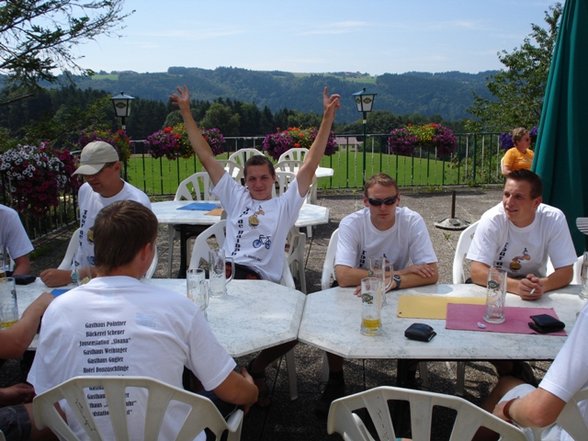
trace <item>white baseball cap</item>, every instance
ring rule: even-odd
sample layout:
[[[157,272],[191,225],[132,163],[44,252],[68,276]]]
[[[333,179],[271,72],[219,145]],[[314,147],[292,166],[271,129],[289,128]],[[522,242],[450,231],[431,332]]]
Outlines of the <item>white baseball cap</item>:
[[[94,141],[87,144],[82,150],[80,158],[80,164],[76,171],[72,174],[89,175],[94,175],[101,171],[106,164],[119,161],[119,157],[118,154],[112,145],[103,141]]]

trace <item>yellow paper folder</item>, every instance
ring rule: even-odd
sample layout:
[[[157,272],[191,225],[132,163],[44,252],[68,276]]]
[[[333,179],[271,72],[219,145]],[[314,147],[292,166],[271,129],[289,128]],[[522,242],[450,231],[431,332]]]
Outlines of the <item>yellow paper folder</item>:
[[[472,304],[485,304],[485,298],[481,297],[458,297],[438,296],[400,296],[398,300],[397,313],[398,317],[405,318],[437,319],[442,320],[446,319],[447,303]]]

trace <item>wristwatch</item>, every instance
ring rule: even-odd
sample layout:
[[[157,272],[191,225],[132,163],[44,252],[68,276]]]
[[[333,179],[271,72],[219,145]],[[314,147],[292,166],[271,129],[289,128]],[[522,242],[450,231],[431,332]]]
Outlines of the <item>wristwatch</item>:
[[[401,283],[401,279],[400,275],[396,274],[394,274],[393,277],[394,283],[395,281],[395,288],[394,286],[393,290],[396,290],[400,288]]]

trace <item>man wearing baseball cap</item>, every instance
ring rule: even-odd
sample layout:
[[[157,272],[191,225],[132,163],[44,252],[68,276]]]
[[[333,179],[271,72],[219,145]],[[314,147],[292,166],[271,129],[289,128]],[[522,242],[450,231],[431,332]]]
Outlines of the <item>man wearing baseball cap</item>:
[[[93,226],[95,218],[100,210],[116,201],[125,200],[134,200],[151,209],[151,205],[148,196],[140,190],[121,179],[121,165],[118,154],[114,147],[105,141],[94,141],[87,144],[82,150],[79,165],[74,174],[83,176],[86,182],[79,189],[78,198],[80,221],[79,248],[74,260],[74,267],[77,271],[70,270],[48,269],[41,272],[40,276],[44,283],[50,287],[61,286],[87,278],[92,278],[94,262]]]

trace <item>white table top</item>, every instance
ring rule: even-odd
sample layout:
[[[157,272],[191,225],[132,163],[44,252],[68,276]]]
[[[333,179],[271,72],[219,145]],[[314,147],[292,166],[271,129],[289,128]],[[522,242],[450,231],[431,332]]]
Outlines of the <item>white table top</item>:
[[[207,311],[208,320],[215,335],[231,356],[238,357],[296,339],[306,296],[299,291],[268,281],[246,280],[234,280],[227,285],[228,295],[223,297],[212,297]],[[38,278],[33,284],[17,287],[18,306],[20,314],[42,291],[50,291]],[[147,279],[146,283],[167,288],[186,296],[186,283],[184,279]],[[29,348],[36,349],[36,338]]]
[[[334,288],[308,294],[299,334],[299,340],[306,343],[347,358],[375,358],[446,359],[503,359],[550,360],[555,357],[567,337],[560,336],[498,333],[450,330],[445,329],[445,320],[397,318],[397,300],[399,295],[485,296],[485,288],[470,284],[465,285],[434,285],[400,290],[387,294],[387,303],[382,310],[383,331],[381,336],[372,337],[360,335],[360,322],[361,300],[353,294],[353,288]],[[539,301],[528,302],[513,294],[507,294],[506,306],[553,307],[561,320],[566,324],[565,332],[570,333],[576,320],[576,314],[585,303],[578,297],[580,288],[577,284],[544,295]],[[414,322],[428,323],[438,334],[428,343],[408,340],[404,336],[404,330]]]
[[[159,223],[164,224],[206,225],[212,225],[220,221],[220,216],[206,215],[208,211],[200,210],[182,210],[177,208],[199,201],[164,201],[151,203],[152,212],[156,215]],[[304,203],[294,226],[301,228],[304,227],[329,223],[329,208],[317,205]],[[219,201],[203,201],[201,202],[216,203],[220,207]]]

